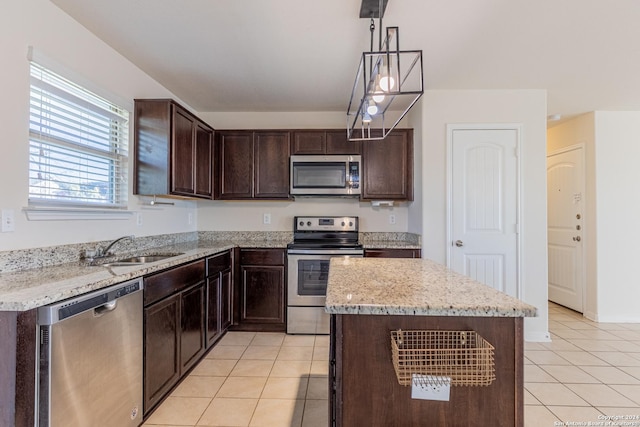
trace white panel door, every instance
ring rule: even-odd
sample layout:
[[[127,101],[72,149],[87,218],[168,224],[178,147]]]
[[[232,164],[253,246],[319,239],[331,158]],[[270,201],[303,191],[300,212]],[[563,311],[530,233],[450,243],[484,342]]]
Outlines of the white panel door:
[[[517,159],[518,139],[518,129],[453,129],[451,139],[451,190],[450,235],[451,239],[450,266],[453,270],[471,277],[494,288],[518,298],[518,236],[517,232],[518,180],[518,163]]]
[[[583,272],[583,204],[584,184],[583,151],[580,147],[547,156],[548,237],[549,300],[583,313],[583,292],[585,285],[585,278]]]

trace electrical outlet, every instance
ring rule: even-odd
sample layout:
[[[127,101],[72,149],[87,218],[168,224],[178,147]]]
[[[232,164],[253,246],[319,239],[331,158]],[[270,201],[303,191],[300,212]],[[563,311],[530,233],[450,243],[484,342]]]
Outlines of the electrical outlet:
[[[451,377],[434,376],[414,374],[412,380],[411,398],[425,400],[448,401],[450,400],[450,391]]]
[[[271,224],[271,214],[269,213],[264,213],[263,216],[263,224]]]
[[[11,232],[15,231],[15,224],[14,209],[1,209],[1,232]]]
[[[192,225],[193,223],[193,213],[189,212],[188,215],[188,225]]]
[[[396,224],[396,218],[395,214],[390,214],[389,217],[389,224]]]
[[[140,212],[139,211],[136,215],[136,222],[137,226],[142,226],[143,222],[142,213]]]

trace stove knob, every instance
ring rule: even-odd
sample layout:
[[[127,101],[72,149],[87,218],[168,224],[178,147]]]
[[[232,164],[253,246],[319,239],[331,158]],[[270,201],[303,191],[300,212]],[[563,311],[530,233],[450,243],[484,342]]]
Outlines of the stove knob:
[[[342,220],[341,226],[344,227],[345,226],[345,222],[343,221]]]
[[[311,226],[311,221],[307,221],[307,226]]]
[[[349,222],[349,226],[352,227],[353,226],[353,222]]]
[[[300,227],[304,226],[304,221],[300,221],[299,224]]]

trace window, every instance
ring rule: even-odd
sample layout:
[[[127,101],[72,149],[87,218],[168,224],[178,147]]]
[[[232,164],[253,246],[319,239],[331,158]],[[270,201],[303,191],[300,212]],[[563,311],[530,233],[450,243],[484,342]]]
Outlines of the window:
[[[29,139],[29,204],[38,206],[47,205],[75,207],[126,208],[128,187],[128,111],[94,94],[35,63],[31,62]]]

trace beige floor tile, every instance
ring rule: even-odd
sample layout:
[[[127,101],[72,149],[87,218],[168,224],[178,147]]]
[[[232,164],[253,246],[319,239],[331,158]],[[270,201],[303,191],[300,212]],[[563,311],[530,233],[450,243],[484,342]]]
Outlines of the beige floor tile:
[[[328,406],[328,400],[311,400],[307,399],[305,404],[302,423],[302,427],[321,427],[329,425]]]
[[[313,350],[313,360],[329,361],[329,347],[320,346],[316,345]]]
[[[562,383],[600,383],[597,379],[593,377],[580,368],[575,366],[549,365],[543,365],[541,368]]]
[[[311,362],[310,376],[328,376],[329,369],[329,365],[328,361],[319,360],[315,360]]]
[[[308,383],[309,379],[305,377],[300,378],[290,377],[269,377],[262,393],[261,398],[272,399],[305,399],[305,395],[307,391]]]
[[[304,400],[272,399],[260,399],[256,408],[253,416],[249,425],[251,427],[300,427],[302,423],[302,418],[304,406]]]
[[[603,420],[598,417],[604,415],[595,408],[591,407],[554,406],[548,406],[547,408],[563,422],[567,425],[588,425],[589,421],[593,423],[592,425],[596,425]]]
[[[312,360],[314,347],[312,346],[305,347],[291,346],[287,346],[283,345],[280,349],[280,352],[278,353],[277,360],[302,361],[308,361]]]
[[[615,340],[620,338],[616,334],[620,331],[606,331],[599,329],[595,329],[593,330],[580,330],[581,333],[590,339],[607,340]]]
[[[539,365],[570,365],[571,363],[567,360],[560,356],[556,352],[545,350],[547,351],[539,351],[536,350],[532,351],[526,351],[525,354],[528,359],[533,363]]]
[[[570,351],[580,351],[581,349],[570,342],[564,339],[560,338],[556,338],[549,342],[541,343],[545,349],[555,351],[561,350]]]
[[[614,416],[625,415],[640,416],[640,408],[618,407],[596,407],[596,409],[603,413],[606,416]],[[636,426],[631,426],[634,427]]]
[[[267,380],[267,377],[228,377],[227,379],[221,387],[216,396],[222,398],[260,398],[261,395]]]
[[[524,359],[524,365],[528,365],[535,364],[532,361],[525,356]]]
[[[544,405],[582,406],[590,406],[587,402],[581,398],[569,388],[563,384],[555,383],[526,383],[525,388],[538,400]]]
[[[640,345],[636,342],[624,340],[619,340],[615,341],[602,341],[602,343],[607,345],[618,351],[629,352],[640,353]],[[594,349],[590,351],[595,351]]]
[[[270,375],[273,377],[305,377],[309,375],[311,367],[311,361],[276,361],[274,365]]]
[[[600,358],[595,356],[594,355],[584,351],[578,352],[562,351],[558,351],[557,354],[563,358],[567,360],[573,364],[579,366],[605,366],[609,364]]]
[[[609,366],[584,366],[582,369],[603,383],[608,385],[629,384],[633,384],[640,385],[640,380],[630,375],[615,367]]]
[[[280,346],[250,345],[246,350],[242,356],[242,359],[255,360],[275,360],[280,350]]]
[[[575,385],[567,384],[567,387],[571,388],[572,391],[581,397],[590,404],[594,406],[629,406],[633,407],[637,404],[615,390],[621,390],[622,387],[635,387],[633,386],[614,386],[610,387],[603,384],[585,384]]]
[[[536,365],[524,365],[524,382],[559,382],[555,378],[545,371],[540,367]]]
[[[258,399],[244,399],[222,398],[214,398],[209,406],[200,419],[197,425],[208,426],[236,426],[247,427],[258,403]]]
[[[629,355],[619,352],[597,352],[593,351],[592,354],[614,366],[620,367],[625,366],[629,367],[632,366],[640,366],[640,360],[633,357]]]
[[[284,339],[283,346],[307,347],[313,347],[315,344],[315,340],[317,338],[313,335],[286,335]]]
[[[216,344],[219,345],[236,345],[245,346],[249,345],[256,334],[255,332],[237,332],[231,331],[233,332],[227,332],[225,336]]]
[[[329,347],[330,345],[330,339],[329,335],[317,335],[315,338],[315,346],[325,347]]]
[[[329,389],[328,381],[328,377],[310,377],[307,391],[306,398],[316,400],[328,399],[328,387]]]
[[[275,333],[261,332],[257,333],[251,343],[251,345],[257,346],[261,345],[266,346],[280,346],[283,342],[286,334],[280,333]]]
[[[248,346],[226,345],[217,345],[207,354],[206,358],[213,359],[228,359],[226,360],[238,359],[242,356],[247,347]]]
[[[542,405],[542,403],[537,400],[532,394],[525,389],[524,392],[524,404],[527,405]]]
[[[179,397],[204,397],[213,398],[225,381],[226,377],[202,376],[190,375],[184,379],[171,395]]]
[[[638,415],[640,415],[640,386],[636,385],[617,385],[611,387],[615,389],[615,390],[621,393],[625,396],[630,399],[635,403]]]
[[[274,362],[269,360],[243,360],[238,361],[233,370],[231,371],[230,376],[243,376],[266,377],[270,375]]]
[[[170,396],[154,411],[147,421],[148,424],[168,424],[184,426],[192,426],[196,424],[201,416],[206,410],[212,399],[208,398],[180,397],[174,397]]]
[[[626,331],[612,331],[611,333],[617,337],[621,339],[623,339],[631,341],[640,341],[640,330],[628,330]]]
[[[524,427],[553,427],[555,422],[560,420],[544,406],[536,406],[526,405],[524,411]]]
[[[630,375],[640,380],[640,367],[620,367],[618,368]]]
[[[545,343],[537,342],[525,342],[524,345],[524,349],[527,350],[547,350],[549,349],[544,346]]]
[[[578,351],[612,351],[616,349],[603,341],[595,339],[569,339],[568,342],[575,345],[578,348],[571,350],[573,349],[563,349],[561,350]]]
[[[209,359],[205,358],[195,367],[191,374],[191,375],[202,376],[227,376],[232,371],[235,366],[237,362],[236,360],[227,360]]]
[[[587,321],[578,320],[578,321],[572,319],[570,320],[559,319],[558,321],[567,327],[571,329],[583,331],[593,330],[597,330],[597,326]]]
[[[553,334],[559,337],[564,339],[579,338],[586,339],[587,337],[580,332],[576,330],[567,328],[556,328],[558,329],[554,329]]]

